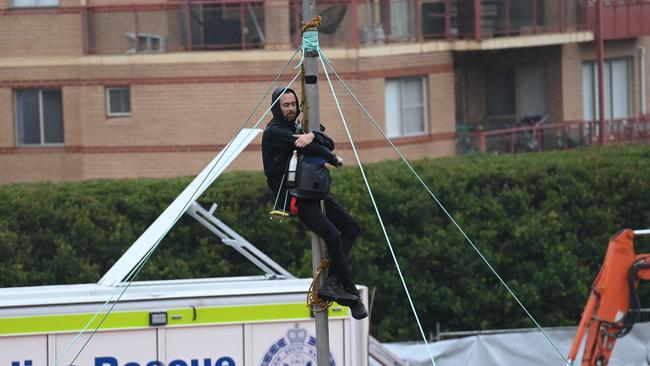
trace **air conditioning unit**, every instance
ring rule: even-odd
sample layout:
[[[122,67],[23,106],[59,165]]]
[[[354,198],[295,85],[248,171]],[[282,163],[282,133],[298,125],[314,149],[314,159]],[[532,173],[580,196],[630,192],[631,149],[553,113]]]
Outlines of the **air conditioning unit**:
[[[127,54],[142,53],[162,53],[167,51],[167,37],[155,34],[138,32],[137,34],[134,32],[126,32],[125,36],[130,39],[134,42],[135,47],[131,48],[126,52]]]

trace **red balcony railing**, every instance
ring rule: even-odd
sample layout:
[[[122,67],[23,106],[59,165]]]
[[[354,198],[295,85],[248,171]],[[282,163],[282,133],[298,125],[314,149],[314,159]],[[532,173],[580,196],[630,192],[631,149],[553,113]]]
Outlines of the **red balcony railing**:
[[[498,154],[503,153],[536,152],[549,150],[568,149],[588,146],[598,143],[599,134],[597,121],[569,121],[558,123],[542,123],[534,125],[485,131],[459,133],[458,138],[459,153],[467,153],[472,151]],[[610,143],[644,142],[650,144],[650,115],[644,115],[633,117],[615,119],[606,121],[606,141]]]
[[[603,0],[603,37],[610,40],[632,38],[650,34],[650,0]],[[580,4],[582,11],[583,22],[591,29],[595,23],[595,18],[596,14],[594,0],[582,0]]]
[[[104,54],[262,48],[286,48],[300,43],[301,13],[301,0],[288,0],[284,3],[261,0],[172,0],[153,3],[133,0],[134,4],[102,5],[98,2],[88,5],[41,9],[14,9],[8,6],[0,11],[0,21],[6,16],[28,16],[32,14],[80,14],[83,53]],[[324,18],[320,30],[320,43],[326,47],[349,47],[396,42],[419,42],[425,40],[450,40],[457,39],[480,40],[497,37],[591,30],[594,24],[594,0],[318,0],[316,12]],[[650,0],[603,0],[606,4],[603,12],[605,39],[627,38],[650,34]],[[19,23],[12,30],[13,34],[32,34],[34,26],[27,22]],[[0,34],[0,45],[4,41]]]
[[[190,50],[202,50],[247,49],[264,47],[268,43],[265,36],[264,0],[200,0],[180,3],[109,5],[94,5],[82,7],[84,51],[91,54],[140,53],[154,53]]]

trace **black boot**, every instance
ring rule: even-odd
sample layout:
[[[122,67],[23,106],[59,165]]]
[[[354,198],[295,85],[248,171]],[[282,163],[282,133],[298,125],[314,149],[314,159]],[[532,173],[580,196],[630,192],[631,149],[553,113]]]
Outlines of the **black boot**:
[[[362,302],[360,298],[354,305],[349,306],[350,311],[353,318],[359,320],[363,319],[367,317],[368,317],[368,312],[363,302]]]
[[[358,300],[354,303],[349,305],[349,307],[351,314],[354,319],[360,320],[368,317],[368,312],[363,302],[360,297],[355,285],[350,286],[346,286],[345,291],[356,296]]]
[[[335,301],[340,304],[345,306],[349,306],[354,304],[359,301],[359,297],[344,290],[337,279],[333,276],[329,276],[323,285],[319,288],[318,292],[318,296],[324,300],[329,301]]]

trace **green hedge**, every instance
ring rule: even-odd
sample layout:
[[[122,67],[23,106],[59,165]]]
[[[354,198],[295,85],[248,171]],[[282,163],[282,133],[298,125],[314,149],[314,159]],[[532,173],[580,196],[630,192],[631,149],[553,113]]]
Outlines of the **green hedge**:
[[[626,146],[564,152],[507,156],[475,156],[414,161],[416,169],[468,235],[541,324],[547,326],[576,324],[590,285],[601,264],[609,237],[623,227],[640,228],[650,227],[650,149],[646,146]],[[106,180],[77,183],[10,185],[0,187],[0,287],[96,281],[190,181],[189,177],[173,179]],[[367,166],[367,172],[392,243],[426,331],[431,331],[439,321],[443,330],[457,330],[533,326],[529,320],[467,242],[402,163],[393,161]],[[417,330],[391,257],[357,167],[333,171],[333,193],[361,223],[363,230],[349,261],[355,281],[367,285],[374,295],[370,332],[383,340],[418,339]],[[240,172],[224,174],[199,200],[207,207],[213,202],[218,202],[217,216],[295,274],[309,277],[311,265],[309,235],[297,220],[281,223],[267,219],[271,203],[261,172]],[[260,272],[187,215],[171,231],[137,279],[161,279],[253,274]],[[650,252],[648,241],[638,240],[636,252]],[[650,305],[650,292],[642,287],[642,305]]]

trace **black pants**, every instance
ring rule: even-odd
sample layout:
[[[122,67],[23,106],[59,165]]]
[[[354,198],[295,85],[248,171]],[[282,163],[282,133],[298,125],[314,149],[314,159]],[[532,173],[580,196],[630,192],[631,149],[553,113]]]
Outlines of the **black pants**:
[[[345,288],[355,287],[349,272],[346,261],[349,255],[360,230],[360,226],[333,197],[329,195],[324,199],[325,213],[321,212],[320,201],[318,200],[302,199],[298,198],[297,203],[298,211],[298,215],[303,223],[311,230],[323,239],[326,245],[329,263],[329,275],[335,275]]]

